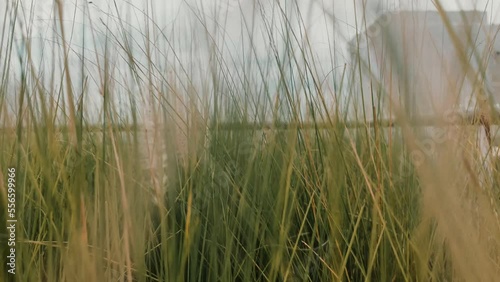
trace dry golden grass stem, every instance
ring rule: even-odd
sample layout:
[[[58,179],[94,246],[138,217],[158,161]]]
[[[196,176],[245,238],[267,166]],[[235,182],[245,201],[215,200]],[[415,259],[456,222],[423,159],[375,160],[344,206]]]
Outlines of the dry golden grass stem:
[[[423,194],[423,205],[424,217],[433,218],[437,220],[438,233],[447,243],[452,259],[455,263],[455,271],[466,281],[494,281],[497,276],[497,262],[492,261],[490,256],[488,242],[482,238],[493,236],[500,236],[498,228],[489,228],[486,224],[478,225],[479,220],[497,227],[495,217],[488,205],[482,189],[474,189],[473,196],[464,197],[463,190],[470,186],[477,188],[482,183],[476,178],[478,171],[471,163],[481,164],[482,157],[473,152],[477,152],[477,134],[481,132],[476,129],[471,133],[464,135],[465,127],[456,125],[454,130],[448,133],[452,138],[441,144],[436,144],[435,156],[425,159],[424,163],[415,167],[420,180]],[[391,103],[396,115],[401,121],[404,138],[410,152],[420,149],[416,143],[418,138],[397,103]],[[479,130],[485,130],[488,135],[491,126],[485,116],[470,119],[475,124],[479,123]],[[449,125],[441,121],[442,126]],[[478,215],[474,214],[474,210],[478,210]],[[468,144],[476,145],[471,148]]]
[[[76,112],[74,102],[73,88],[70,72],[68,54],[69,46],[68,48],[65,33],[64,22],[63,24],[64,18],[63,9],[64,9],[62,0],[56,0],[56,5],[55,7],[57,10],[59,18],[59,24],[61,32],[61,38],[63,46],[64,60],[64,70],[66,82],[66,87],[67,101],[69,108],[69,124],[71,143],[75,146],[77,142],[76,125]]]

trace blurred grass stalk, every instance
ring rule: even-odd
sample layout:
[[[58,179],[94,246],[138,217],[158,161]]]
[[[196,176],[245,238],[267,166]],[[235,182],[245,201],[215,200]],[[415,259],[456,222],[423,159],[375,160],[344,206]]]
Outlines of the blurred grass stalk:
[[[493,281],[498,275],[498,174],[495,167],[486,165],[475,140],[482,128],[448,124],[446,120],[435,120],[448,138],[433,145],[433,153],[416,164],[414,157],[422,137],[405,110],[394,98],[390,85],[372,75],[369,88],[362,87],[363,80],[355,80],[371,67],[361,60],[355,69],[347,66],[332,71],[340,80],[324,75],[307,35],[303,15],[297,2],[255,2],[253,18],[261,21],[269,59],[262,61],[253,43],[258,33],[247,21],[240,26],[246,43],[235,55],[224,35],[224,23],[212,24],[203,5],[188,6],[196,23],[204,28],[204,37],[190,38],[173,30],[169,34],[157,24],[152,3],[136,13],[144,19],[145,28],[130,26],[118,7],[99,23],[93,22],[85,2],[81,17],[90,28],[94,46],[72,44],[73,32],[63,19],[63,1],[56,1],[51,54],[43,57],[52,68],[48,73],[32,59],[32,37],[28,9],[21,1],[9,1],[1,34],[0,141],[0,203],[7,205],[5,173],[8,166],[17,167],[17,281],[430,281]],[[462,67],[474,82],[481,71],[472,68],[459,40],[454,41]],[[398,127],[383,127],[381,112],[388,111],[398,120]],[[348,128],[354,113],[364,112],[360,128]],[[7,250],[2,246],[0,277],[7,279],[5,258]],[[395,50],[387,59],[391,65],[404,67]],[[99,92],[99,108],[88,98],[92,88]],[[441,6],[435,2],[450,34],[454,33]],[[473,82],[475,95],[484,95],[481,83]],[[408,78],[396,70],[393,74],[404,86]],[[76,54],[80,75],[75,77],[73,60]],[[366,105],[374,113],[372,122],[366,118]],[[206,57],[194,46],[207,45]],[[1,243],[7,236],[4,224],[0,229]],[[370,97],[369,104],[355,102],[359,98]],[[265,129],[248,126],[261,123],[270,124]],[[1,209],[0,222],[6,222],[5,208]],[[331,61],[338,46],[331,42]],[[406,84],[405,95],[416,95]],[[387,104],[378,103],[385,94]],[[333,89],[323,86],[327,80]],[[223,128],[228,121],[233,128]]]

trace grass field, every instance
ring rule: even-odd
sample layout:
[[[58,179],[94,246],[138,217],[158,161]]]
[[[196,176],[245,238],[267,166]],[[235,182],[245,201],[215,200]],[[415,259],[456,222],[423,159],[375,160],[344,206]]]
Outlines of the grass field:
[[[350,120],[350,96],[355,89],[348,81],[360,70],[338,67],[331,91],[322,86],[320,70],[304,35],[294,33],[288,22],[290,16],[278,2],[273,6],[278,16],[263,21],[268,38],[276,38],[273,29],[277,26],[283,49],[269,40],[270,61],[260,62],[249,44],[242,67],[232,62],[224,41],[218,41],[209,30],[205,30],[208,58],[201,75],[196,72],[196,57],[189,58],[186,66],[179,59],[171,64],[167,57],[177,57],[176,46],[184,37],[164,37],[146,12],[143,16],[152,27],[143,31],[140,40],[130,36],[132,28],[120,22],[127,17],[107,19],[120,27],[117,31],[90,29],[105,40],[92,51],[72,45],[62,17],[62,3],[55,1],[54,39],[51,59],[44,59],[49,71],[32,58],[31,34],[16,39],[24,15],[14,1],[6,9],[4,30],[0,34],[0,204],[0,281],[494,281],[500,275],[500,239],[498,170],[483,163],[474,146],[475,131],[457,121],[435,119],[442,137],[427,138],[407,118],[404,111],[395,109],[396,127],[382,121]],[[8,221],[9,168],[15,168],[16,275],[9,273]],[[71,64],[76,53],[81,63]],[[300,21],[300,13],[289,7]],[[255,125],[266,123],[265,129]]]

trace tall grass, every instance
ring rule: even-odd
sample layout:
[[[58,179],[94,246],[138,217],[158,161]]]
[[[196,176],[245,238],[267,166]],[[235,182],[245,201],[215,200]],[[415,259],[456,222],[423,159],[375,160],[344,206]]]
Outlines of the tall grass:
[[[131,27],[119,8],[99,25],[83,10],[81,19],[91,27],[91,37],[105,39],[92,46],[71,44],[72,33],[59,33],[51,46],[54,57],[43,57],[52,68],[49,74],[33,58],[32,35],[26,25],[23,1],[15,1],[7,6],[1,39],[0,136],[0,201],[1,276],[3,280],[23,281],[462,281],[493,281],[498,275],[498,193],[495,181],[481,182],[480,171],[473,166],[481,160],[462,145],[474,137],[463,138],[466,126],[435,122],[456,140],[447,139],[435,146],[435,154],[416,166],[414,157],[421,135],[402,108],[391,104],[399,126],[386,128],[383,118],[352,120],[351,109],[357,106],[350,95],[363,95],[349,80],[361,74],[362,69],[334,68],[336,79],[325,77],[307,35],[302,11],[297,4],[274,2],[255,5],[254,19],[260,19],[269,57],[263,61],[253,40],[260,36],[247,21],[240,27],[247,44],[235,52],[218,21],[214,26],[203,7],[188,6],[198,24],[205,28],[195,43],[207,47],[205,56],[198,50],[186,50],[194,41],[185,34],[165,33],[150,10],[136,11],[147,24],[145,29]],[[17,171],[17,266],[15,278],[6,272],[6,170],[13,165]],[[391,91],[380,81],[374,81],[371,109],[378,113],[378,99]],[[67,30],[61,1],[56,1],[54,32]],[[71,60],[76,53],[80,59],[77,73]],[[324,87],[324,79],[331,81],[331,88]],[[492,180],[499,177],[494,168]],[[329,49],[341,48],[332,43]],[[463,57],[464,68],[470,67]]]

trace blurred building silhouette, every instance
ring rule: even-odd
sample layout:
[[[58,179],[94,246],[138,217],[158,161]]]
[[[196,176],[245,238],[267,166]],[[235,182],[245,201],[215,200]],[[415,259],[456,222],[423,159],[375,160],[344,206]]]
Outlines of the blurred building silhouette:
[[[351,95],[355,106],[354,117],[372,119],[375,111],[378,117],[391,117],[391,105],[401,106],[409,116],[434,115],[442,112],[451,107],[458,107],[464,111],[471,111],[475,108],[478,91],[484,93],[493,104],[500,103],[500,40],[495,40],[499,27],[488,23],[487,13],[477,11],[465,11],[449,12],[443,15],[435,11],[396,11],[382,14],[361,33],[357,34],[349,43],[349,49],[353,72],[351,78],[352,91]],[[394,103],[388,103],[390,98]]]

